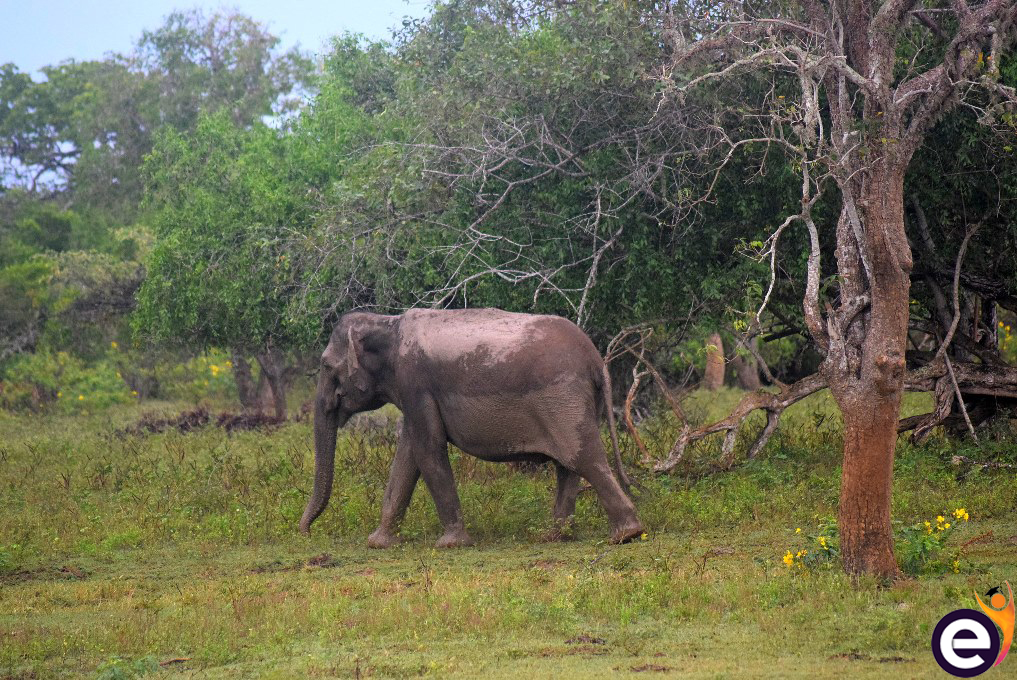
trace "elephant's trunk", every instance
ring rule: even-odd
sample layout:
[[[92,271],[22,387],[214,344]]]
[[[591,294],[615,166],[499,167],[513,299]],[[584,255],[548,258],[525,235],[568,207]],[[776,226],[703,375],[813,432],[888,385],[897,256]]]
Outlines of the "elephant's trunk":
[[[327,506],[332,489],[337,430],[341,424],[339,410],[334,402],[323,397],[319,388],[314,417],[315,464],[315,475],[312,493],[300,522],[300,531],[308,535],[311,525]]]

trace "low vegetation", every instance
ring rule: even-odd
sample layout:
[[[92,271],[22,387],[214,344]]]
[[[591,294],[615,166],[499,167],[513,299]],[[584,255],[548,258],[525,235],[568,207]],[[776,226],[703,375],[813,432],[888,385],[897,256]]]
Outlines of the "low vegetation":
[[[454,454],[467,522],[479,546],[445,553],[432,548],[441,530],[428,495],[418,490],[406,520],[403,546],[381,553],[366,549],[366,537],[374,527],[395,440],[395,411],[372,414],[340,432],[336,492],[309,540],[295,532],[314,468],[309,423],[292,423],[266,430],[228,432],[211,422],[188,432],[123,433],[143,418],[140,405],[120,406],[101,414],[54,415],[47,420],[0,413],[0,507],[0,678],[191,676],[209,672],[216,677],[517,677],[521,675],[579,677],[672,672],[694,677],[730,675],[801,677],[885,677],[887,673],[939,677],[927,642],[935,621],[948,610],[972,606],[972,594],[1014,576],[1017,490],[1011,472],[954,464],[953,456],[1016,463],[1008,428],[971,450],[936,436],[920,447],[901,441],[895,470],[894,517],[899,523],[898,553],[904,561],[921,535],[944,539],[944,547],[891,587],[863,578],[857,581],[818,562],[789,567],[783,558],[789,550],[822,553],[819,538],[838,507],[841,424],[828,393],[819,394],[788,409],[777,433],[759,458],[719,471],[719,440],[694,446],[674,476],[642,476],[638,505],[649,530],[646,539],[627,546],[608,545],[606,520],[591,492],[580,494],[575,542],[548,545],[537,541],[550,523],[553,476],[547,469],[530,474]],[[685,409],[700,422],[732,408],[740,392],[693,393]],[[640,425],[650,454],[663,456],[674,437],[674,424],[653,416]],[[173,417],[187,405],[166,402],[145,406],[147,420]],[[905,416],[928,408],[927,395],[909,395]],[[936,531],[936,516],[949,514],[950,530]]]

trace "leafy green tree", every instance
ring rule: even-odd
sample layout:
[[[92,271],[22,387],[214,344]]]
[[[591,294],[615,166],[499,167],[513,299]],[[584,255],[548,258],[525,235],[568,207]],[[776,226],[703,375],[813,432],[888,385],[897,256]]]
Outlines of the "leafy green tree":
[[[745,184],[734,172],[721,179],[716,201],[688,210],[686,197],[702,187],[676,185],[678,176],[671,155],[682,140],[682,120],[674,116],[653,122],[657,98],[646,77],[662,59],[661,34],[647,25],[639,7],[579,5],[562,10],[537,3],[452,2],[439,4],[430,18],[409,27],[391,50],[350,40],[337,43],[319,83],[321,88],[299,127],[314,128],[324,112],[341,110],[358,123],[333,126],[339,133],[320,136],[320,144],[342,164],[337,181],[324,187],[312,256],[305,306],[331,316],[350,307],[369,305],[395,310],[421,304],[492,306],[563,314],[579,321],[602,343],[621,327],[653,319],[682,324],[694,313],[720,319],[732,313],[731,290],[746,290],[766,269],[735,250],[735,244],[762,238],[798,181],[776,155],[738,154],[731,163],[757,178]]]
[[[236,126],[229,112],[223,111],[200,117],[194,132],[186,135],[169,128],[162,130],[145,166],[148,207],[152,210],[156,242],[147,263],[147,276],[139,292],[135,328],[149,339],[195,347],[228,347],[242,354],[255,354],[272,388],[276,414],[285,415],[284,350],[293,344],[285,313],[292,269],[285,247],[288,231],[298,225],[301,212],[300,193],[292,183],[282,135],[261,123],[247,129]]]
[[[260,23],[237,12],[206,14],[196,11],[171,13],[160,28],[144,33],[133,53],[90,62],[68,62],[42,69],[46,79],[38,83],[9,63],[0,68],[0,152],[5,181],[32,191],[64,192],[63,205],[74,204],[79,211],[108,215],[122,224],[135,218],[142,198],[140,171],[144,157],[152,148],[154,131],[167,126],[180,130],[193,129],[200,114],[226,110],[237,125],[253,125],[264,116],[285,114],[297,104],[297,92],[310,80],[311,64],[298,50],[279,51],[279,40]]]

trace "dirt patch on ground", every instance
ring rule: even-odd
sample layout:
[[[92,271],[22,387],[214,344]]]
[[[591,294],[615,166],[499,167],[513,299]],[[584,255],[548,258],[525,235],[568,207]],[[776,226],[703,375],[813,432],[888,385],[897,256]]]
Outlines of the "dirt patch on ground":
[[[881,663],[909,663],[915,660],[897,656],[889,657],[874,658],[868,655],[855,652],[849,652],[830,656],[828,660],[863,661],[875,661]]]
[[[585,644],[606,645],[606,639],[591,636],[587,634],[583,634],[567,640],[566,639],[566,644]]]
[[[328,568],[333,568],[339,566],[339,562],[330,554],[326,553],[322,553],[309,559],[305,565],[309,567]]]
[[[277,561],[256,566],[251,569],[251,573],[270,573],[294,571],[298,571],[306,568],[311,569],[323,569],[334,568],[340,566],[341,562],[328,553],[323,553],[309,558],[305,561],[301,560],[300,561],[288,562]]]
[[[0,574],[0,585],[13,585],[33,581],[60,580],[81,580],[87,578],[88,572],[78,567],[71,565],[62,565],[58,567],[44,567],[28,570],[19,570]]]
[[[168,430],[175,430],[185,433],[212,425],[222,428],[228,432],[262,429],[271,430],[285,423],[286,419],[260,413],[237,413],[223,412],[216,415],[203,408],[199,408],[181,413],[176,416],[165,418],[152,414],[144,414],[135,425],[119,430],[115,433],[120,437],[131,436],[143,436],[162,432]]]
[[[538,654],[542,657],[551,657],[580,655],[595,656],[608,654],[608,651],[602,647],[590,645],[577,645],[579,646],[547,648],[541,650]]]

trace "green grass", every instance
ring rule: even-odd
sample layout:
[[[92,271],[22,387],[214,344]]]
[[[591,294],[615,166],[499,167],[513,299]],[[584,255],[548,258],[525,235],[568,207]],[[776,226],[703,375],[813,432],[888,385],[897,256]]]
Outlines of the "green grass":
[[[910,524],[963,505],[973,518],[956,533],[958,544],[991,530],[992,534],[969,546],[962,573],[907,578],[888,588],[865,580],[855,583],[835,570],[795,575],[780,560],[800,528],[836,513],[839,480],[839,422],[829,396],[822,393],[792,408],[761,458],[721,473],[714,469],[720,442],[710,440],[692,449],[674,477],[643,476],[638,505],[650,537],[627,547],[606,545],[607,523],[591,492],[580,496],[575,543],[537,543],[550,522],[554,478],[547,470],[531,476],[454,453],[464,511],[477,548],[439,553],[431,547],[441,531],[425,488],[419,488],[407,517],[402,547],[380,552],[366,550],[366,538],[375,525],[395,438],[390,428],[341,432],[334,499],[309,540],[295,533],[311,480],[313,461],[309,424],[291,424],[273,431],[227,434],[215,429],[122,438],[115,431],[139,417],[136,407],[87,416],[17,417],[0,413],[0,678],[127,677],[593,677],[679,674],[691,677],[941,677],[928,648],[932,625],[948,610],[973,606],[972,592],[1017,576],[1017,484],[1012,473],[963,472],[950,463],[951,455],[1014,460],[1012,432],[1002,427],[978,449],[935,437],[919,448],[900,440],[894,495],[894,517]],[[739,393],[695,394],[686,405],[697,420],[716,416],[733,405]],[[660,416],[642,426],[652,452],[663,456],[675,433],[671,418]],[[905,414],[924,410],[922,397],[909,396]]]

